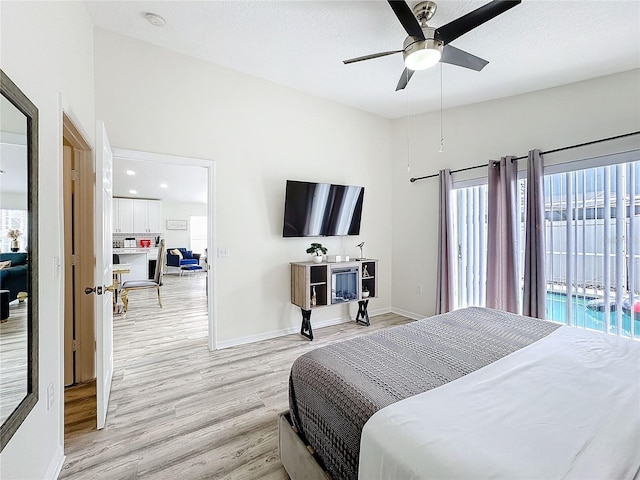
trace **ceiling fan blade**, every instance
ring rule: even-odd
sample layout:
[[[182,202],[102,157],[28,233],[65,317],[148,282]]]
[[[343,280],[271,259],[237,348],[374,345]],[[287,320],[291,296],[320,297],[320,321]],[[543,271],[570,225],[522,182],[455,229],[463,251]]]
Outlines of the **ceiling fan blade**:
[[[388,2],[395,14],[409,36],[417,37],[422,40],[425,40],[424,34],[413,12],[406,2],[401,0],[388,0]]]
[[[456,48],[450,45],[446,45],[443,50],[440,62],[459,66],[477,71],[482,70],[489,62],[481,58],[464,51]]]
[[[346,60],[343,61],[344,64],[348,64],[365,60],[373,59],[376,58],[393,54],[402,52],[404,50],[395,50],[393,51],[389,51],[372,54],[360,57],[358,57]]]
[[[451,22],[436,29],[435,35],[446,45],[457,38],[488,21],[514,7],[521,3],[521,0],[495,0]]]
[[[405,68],[401,76],[397,85],[396,90],[397,91],[404,89],[413,75],[414,71],[407,68]]]

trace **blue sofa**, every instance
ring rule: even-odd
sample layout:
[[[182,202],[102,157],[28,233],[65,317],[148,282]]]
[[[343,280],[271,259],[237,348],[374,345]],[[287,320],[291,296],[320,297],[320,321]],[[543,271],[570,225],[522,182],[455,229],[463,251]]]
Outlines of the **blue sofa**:
[[[0,289],[5,290],[9,290],[9,301],[15,300],[19,292],[28,292],[28,276],[27,253],[0,253],[0,262],[11,261],[11,267],[0,269]]]
[[[166,250],[166,263],[167,267],[175,267],[179,268],[184,266],[193,265],[199,265],[200,254],[194,253],[192,251],[185,248],[172,248]],[[174,250],[179,250],[181,255],[173,254]]]

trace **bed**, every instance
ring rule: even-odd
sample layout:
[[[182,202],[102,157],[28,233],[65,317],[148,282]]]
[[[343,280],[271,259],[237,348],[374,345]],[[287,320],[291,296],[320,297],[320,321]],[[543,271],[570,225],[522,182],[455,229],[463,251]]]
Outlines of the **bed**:
[[[633,449],[640,446],[640,424],[637,419],[638,383],[640,376],[640,343],[562,326],[555,323],[488,309],[467,308],[320,348],[299,357],[292,366],[289,383],[289,413],[280,418],[280,456],[291,478],[310,478],[357,479],[390,478],[477,478],[484,476],[483,465],[492,466],[485,476],[524,476],[522,460],[508,448],[538,435],[526,429],[513,442],[509,435],[519,418],[512,413],[519,410],[525,418],[530,407],[508,403],[530,398],[529,404],[541,406],[561,417],[571,415],[571,404],[576,398],[562,399],[549,389],[545,404],[535,392],[559,384],[552,377],[555,356],[551,355],[544,370],[536,370],[549,349],[562,355],[568,347],[556,338],[587,348],[586,353],[571,352],[579,365],[568,365],[572,370],[584,364],[590,378],[603,361],[624,364],[627,368],[610,367],[623,377],[621,387],[601,384],[620,382],[619,378],[594,379],[591,396],[598,397],[602,388],[610,394],[593,408],[602,410],[602,402],[625,405],[625,414],[612,417],[608,409],[603,419],[594,422],[596,431],[608,430],[614,437],[623,431],[625,446],[614,448],[613,457],[621,475],[630,478],[640,475],[640,459]],[[537,448],[549,455],[544,446],[524,450],[534,465],[549,464],[551,468],[563,468],[561,459],[539,462]],[[601,444],[611,443],[611,437],[593,441],[590,459],[610,454]],[[536,423],[554,422],[563,430],[563,421],[546,418]],[[560,378],[581,378],[573,371],[565,371]],[[576,472],[586,472],[593,463],[578,465]],[[618,352],[622,344],[625,352],[610,359],[609,352]],[[557,457],[564,457],[565,446],[561,441]],[[567,408],[551,408],[556,402],[567,403]],[[530,474],[554,472],[532,468]],[[532,369],[521,365],[534,365],[534,374],[521,374]],[[580,388],[564,388],[565,392],[580,392]],[[487,430],[495,430],[497,439],[487,435]],[[487,445],[486,449],[473,450],[477,444]],[[501,416],[508,420],[495,428]],[[593,335],[602,345],[591,344]],[[496,453],[496,445],[507,450]],[[576,420],[588,424],[584,416]],[[502,462],[503,457],[513,461]]]

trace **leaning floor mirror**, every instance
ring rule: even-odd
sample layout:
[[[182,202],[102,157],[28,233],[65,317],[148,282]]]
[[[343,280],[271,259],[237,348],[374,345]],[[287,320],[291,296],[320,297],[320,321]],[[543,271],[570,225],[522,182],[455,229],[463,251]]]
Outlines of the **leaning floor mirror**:
[[[35,106],[1,69],[1,79],[0,114],[0,307],[1,312],[0,327],[0,451],[4,448],[38,401],[38,252],[37,229],[38,203],[37,199],[38,159],[38,111]]]

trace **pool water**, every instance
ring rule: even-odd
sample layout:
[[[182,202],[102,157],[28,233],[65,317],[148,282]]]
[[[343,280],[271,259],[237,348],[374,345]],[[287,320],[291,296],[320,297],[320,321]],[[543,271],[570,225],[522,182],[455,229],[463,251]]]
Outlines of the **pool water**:
[[[588,297],[584,298],[582,297],[572,296],[572,325],[605,332],[605,313],[592,310],[587,307],[587,303],[594,298]],[[554,321],[565,324],[567,316],[567,295],[560,293],[547,292],[547,318]],[[622,328],[621,335],[631,337],[631,316],[623,311],[622,318]],[[617,320],[616,311],[610,312],[610,333],[617,334]],[[636,314],[635,325],[635,338],[640,338],[640,319]]]

